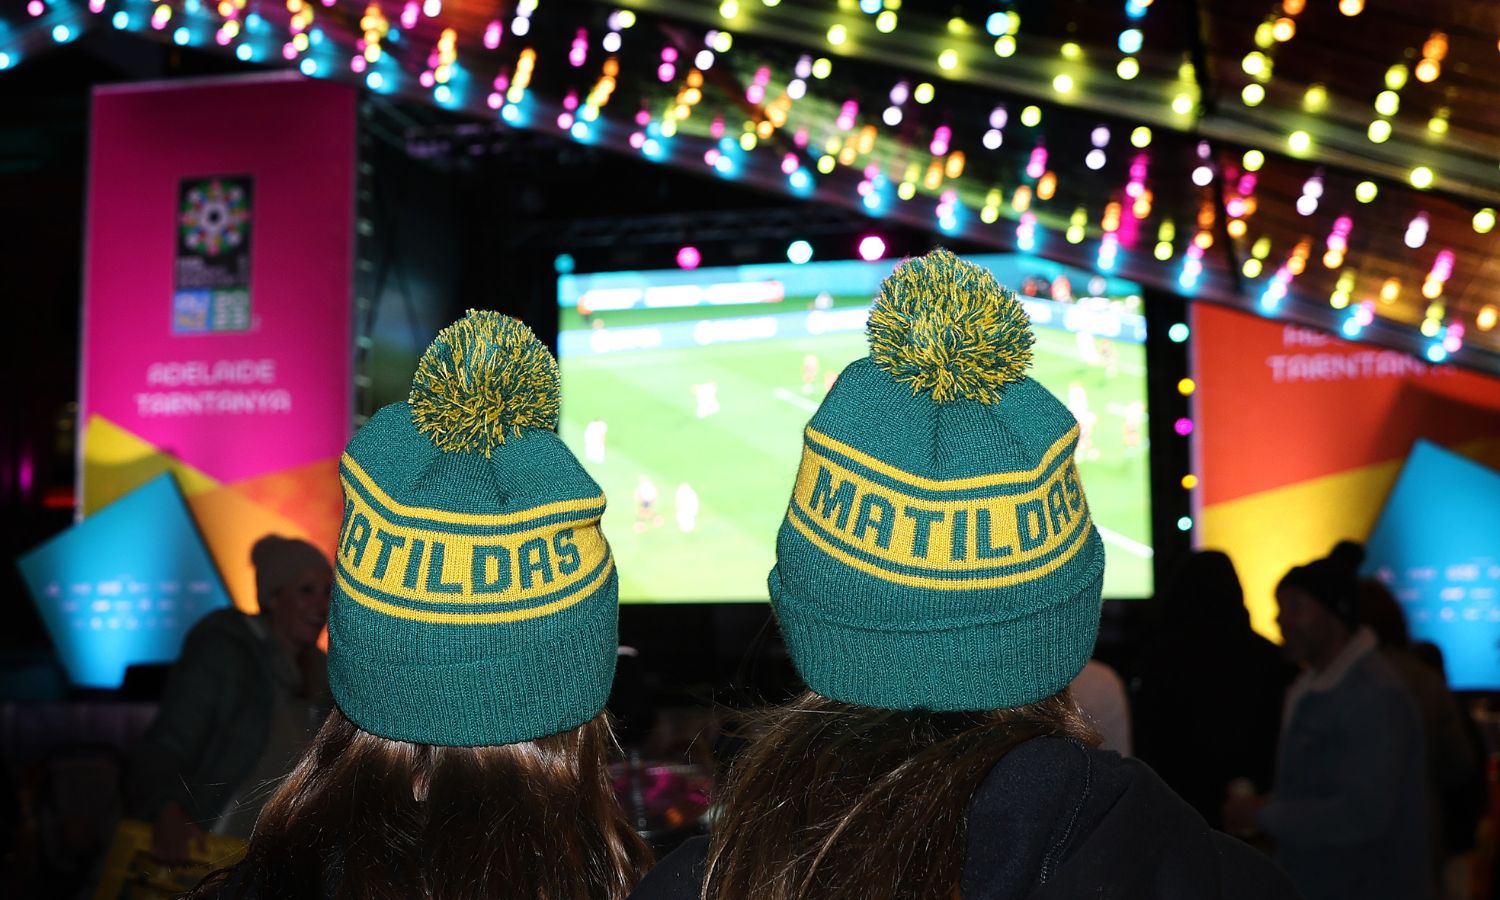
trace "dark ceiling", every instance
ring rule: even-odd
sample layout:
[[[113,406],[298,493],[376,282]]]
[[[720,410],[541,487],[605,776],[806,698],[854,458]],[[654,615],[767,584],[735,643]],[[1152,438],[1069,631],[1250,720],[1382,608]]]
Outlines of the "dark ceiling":
[[[1500,373],[1500,268],[1494,263],[1494,207],[1500,204],[1500,10],[1482,2],[1119,2],[918,3],[869,0],[626,0],[617,4],[476,0],[33,1],[40,15],[12,14],[0,32],[0,63],[15,69],[88,31],[112,28],[213,51],[257,65],[297,66],[310,75],[358,81],[374,92],[417,100],[464,116],[531,130],[861,212],[878,228],[883,220],[915,225],[975,244],[1016,247],[1175,291]]]

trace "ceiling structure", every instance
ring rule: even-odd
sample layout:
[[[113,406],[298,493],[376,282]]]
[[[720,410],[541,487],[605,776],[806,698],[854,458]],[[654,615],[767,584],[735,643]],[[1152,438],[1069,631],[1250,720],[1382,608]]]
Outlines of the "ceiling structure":
[[[289,67],[516,128],[535,130],[719,177],[858,210],[877,232],[884,220],[912,224],[976,243],[1031,252],[1142,283],[1500,374],[1500,272],[1494,230],[1500,190],[1500,8],[1478,0],[1416,4],[1351,0],[924,3],[894,0],[349,0],[15,0],[23,9],[0,24],[0,71],[99,29],[115,29],[232,54],[249,65]]]

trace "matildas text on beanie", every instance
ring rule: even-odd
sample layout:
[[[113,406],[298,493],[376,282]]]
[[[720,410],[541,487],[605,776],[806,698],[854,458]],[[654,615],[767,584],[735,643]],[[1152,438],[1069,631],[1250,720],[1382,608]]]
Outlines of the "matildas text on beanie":
[[[984,268],[940,250],[902,262],[882,284],[868,318],[869,354],[846,367],[805,430],[803,456],[769,580],[771,598],[795,665],[811,689],[835,700],[888,709],[975,710],[1017,707],[1046,698],[1066,686],[1092,654],[1100,613],[1105,554],[1073,462],[1080,431],[1071,413],[1027,374],[1033,340],[1026,311]]]
[[[330,616],[329,676],[334,699],[348,718],[366,731],[391,739],[450,746],[511,744],[562,732],[591,720],[604,706],[612,680],[617,646],[617,581],[613,559],[599,525],[606,498],[555,433],[559,406],[557,362],[524,324],[494,312],[474,311],[441,332],[420,361],[408,402],[384,406],[356,433],[339,463],[345,501]]]

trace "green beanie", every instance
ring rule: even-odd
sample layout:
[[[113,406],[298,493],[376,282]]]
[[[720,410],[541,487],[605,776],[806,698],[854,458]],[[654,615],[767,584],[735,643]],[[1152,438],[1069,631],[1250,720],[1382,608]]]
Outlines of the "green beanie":
[[[1016,707],[1046,698],[1068,685],[1092,653],[1099,622],[1105,556],[1073,462],[1080,430],[1066,407],[1026,374],[1033,341],[1028,317],[1017,299],[981,267],[942,250],[902,262],[883,283],[869,316],[870,355],[847,366],[805,429],[803,456],[769,580],[770,595],[795,665],[810,688],[831,699],[884,709],[981,710]]]
[[[526,741],[569,730],[590,720],[604,707],[612,681],[617,647],[617,580],[612,557],[600,528],[605,496],[554,432],[558,417],[557,361],[524,324],[496,312],[474,311],[441,332],[420,361],[408,402],[384,406],[352,437],[340,464],[345,499],[329,625],[329,676],[334,699],[348,718],[367,732],[391,739],[446,746],[484,746]]]

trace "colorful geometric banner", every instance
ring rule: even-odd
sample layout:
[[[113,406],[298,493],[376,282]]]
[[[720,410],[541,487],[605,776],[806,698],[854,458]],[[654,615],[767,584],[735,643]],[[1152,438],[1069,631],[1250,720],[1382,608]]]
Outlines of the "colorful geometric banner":
[[[1208,304],[1194,304],[1192,326],[1196,413],[1197,545],[1229,552],[1240,574],[1255,628],[1276,639],[1274,586],[1291,566],[1325,555],[1339,539],[1366,540],[1413,443],[1422,438],[1494,467],[1500,463],[1500,381],[1450,366],[1430,366],[1414,357]]]
[[[1417,442],[1369,539],[1365,572],[1385,582],[1401,605],[1414,640],[1432,641],[1443,650],[1450,686],[1457,691],[1492,691],[1500,689],[1500,473],[1424,441]]]
[[[237,606],[255,608],[249,550],[255,539],[269,532],[305,537],[332,553],[341,506],[336,466],[351,425],[351,296],[353,273],[356,94],[343,86],[283,74],[99,88],[94,92],[84,306],[81,491],[83,515],[88,516],[162,472],[173,471]]]
[[[176,658],[186,633],[202,615],[229,604],[228,597],[171,475],[162,474],[109,507],[32,550],[17,562],[71,683],[92,688],[119,688],[129,665],[168,662]]]

